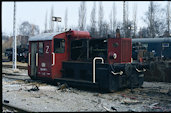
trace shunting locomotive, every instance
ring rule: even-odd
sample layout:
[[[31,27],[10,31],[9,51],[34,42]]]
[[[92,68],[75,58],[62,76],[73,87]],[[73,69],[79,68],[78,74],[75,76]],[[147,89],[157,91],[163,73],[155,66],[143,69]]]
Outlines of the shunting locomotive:
[[[105,38],[91,37],[89,32],[83,31],[79,31],[69,30],[69,31],[57,33],[46,33],[35,36],[29,38],[29,48],[28,71],[28,75],[33,79],[43,79],[52,80],[56,82],[65,83],[71,86],[76,87],[82,87],[97,89],[103,91],[111,92],[127,88],[141,87],[143,83],[144,77],[144,73],[145,69],[142,63],[135,63],[131,62],[132,52],[132,40],[129,38],[119,38],[121,37],[113,38]]]

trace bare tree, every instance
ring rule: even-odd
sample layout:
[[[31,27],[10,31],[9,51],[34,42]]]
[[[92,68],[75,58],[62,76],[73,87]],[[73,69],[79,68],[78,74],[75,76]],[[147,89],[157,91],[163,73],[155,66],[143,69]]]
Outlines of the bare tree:
[[[52,18],[54,14],[53,15],[54,10],[52,5],[51,9],[50,22],[50,31],[53,32],[54,30],[54,21],[53,23]]]
[[[129,17],[129,5],[127,1],[126,3],[126,25],[128,25]]]
[[[2,53],[5,52],[6,49],[11,47],[12,43],[12,39],[10,44],[9,41],[10,38],[6,33],[2,32]]]
[[[104,16],[102,3],[101,1],[99,4],[99,11],[98,20],[98,24],[99,32],[98,30],[99,34],[99,37],[102,37],[102,32],[103,22],[103,18]]]
[[[115,33],[117,21],[116,18],[116,11],[117,13],[115,3],[114,1],[113,6],[113,25],[112,23],[113,27],[113,33]]]
[[[6,41],[5,39],[5,43],[2,43],[2,53],[5,52],[6,49],[9,48],[14,47],[12,46],[13,42],[13,36],[9,37]]]
[[[2,40],[6,40],[5,41],[9,39],[9,36],[4,32],[2,32]]]
[[[126,18],[125,16],[126,20],[125,27],[126,37],[130,37],[131,36],[130,32],[131,34],[131,25],[132,25],[130,20],[129,19],[129,5],[127,1],[125,5],[126,5],[126,6],[125,10],[126,8],[125,14]]]
[[[111,12],[109,16],[110,21],[109,19],[110,26],[109,24],[110,35],[111,34],[113,34],[113,10],[111,10]]]
[[[136,34],[137,26],[137,4],[134,4],[133,15],[133,29],[134,27],[133,31],[134,30],[133,34],[133,38],[136,38]]]
[[[113,6],[109,17],[110,19],[110,26],[111,34],[114,35],[115,35],[116,25],[116,11],[115,2],[113,2]]]
[[[121,21],[117,21],[117,25],[116,23],[117,29],[119,29],[120,35],[120,37],[124,37],[124,31],[123,22]],[[116,35],[115,36],[116,38]]]
[[[123,33],[124,31],[123,35],[125,38],[126,34],[126,18],[125,5],[125,0],[123,3]]]
[[[149,15],[150,29],[150,36],[154,38],[155,35],[154,30],[154,12],[155,14],[154,9],[154,5],[152,1],[150,2],[149,11]]]
[[[133,34],[132,25],[133,27],[133,21],[128,20],[126,28],[127,28],[127,31],[126,36],[129,38],[131,38],[131,34]]]
[[[170,35],[170,25],[171,17],[170,14],[171,13],[170,9],[171,11],[170,6],[170,1],[168,1],[167,6],[167,29],[169,37]]]
[[[101,31],[102,37],[106,38],[109,37],[109,24],[107,22],[103,22],[102,26],[102,30]]]
[[[19,27],[19,33],[20,35],[29,36],[33,36],[39,34],[39,26],[32,24],[30,24],[30,23],[26,21],[22,23]]]
[[[66,7],[65,14],[65,31],[67,28],[68,16],[68,9]]]
[[[31,24],[32,27],[31,32],[31,36],[33,36],[39,34],[39,26],[37,25]]]
[[[96,37],[96,3],[94,2],[93,8],[92,8],[90,21],[91,23],[90,32],[92,36],[92,37]]]
[[[71,25],[70,28],[73,30],[79,30],[78,26]]]
[[[47,12],[46,10],[45,19],[45,28],[44,32],[47,32]]]
[[[35,25],[31,24],[31,36],[34,36],[34,31]]]
[[[153,37],[154,39],[155,35],[155,23],[156,9],[157,9],[155,3],[154,5],[153,1],[150,1],[150,4],[148,8],[148,11],[146,12],[147,20],[145,20],[148,25],[149,33],[150,33],[150,37]]]
[[[163,16],[164,12],[162,12],[162,9],[160,9],[159,5],[155,3],[152,1],[151,0],[148,8],[148,11],[145,13],[146,17],[144,20],[147,24],[148,25],[147,29],[149,30],[149,37],[155,38],[153,37],[159,36],[163,33],[165,28],[164,25],[165,24],[163,19],[164,15]]]
[[[163,9],[159,9],[159,8],[157,5],[158,10],[155,17],[154,23],[155,29],[154,28],[155,32],[155,36],[159,36],[157,37],[162,36],[163,36],[163,32],[164,34],[166,30],[167,32],[166,18],[166,9],[161,8]],[[168,37],[168,34],[167,35]]]
[[[138,33],[138,37],[141,38],[148,38],[149,36],[149,31],[147,27],[143,27],[142,29],[141,27]]]
[[[26,21],[22,23],[19,27],[19,33],[20,35],[29,36],[31,35],[32,27],[30,23]]]
[[[84,1],[80,3],[79,12],[79,29],[83,31],[84,29],[85,31],[86,21],[86,6],[85,1]]]
[[[129,22],[129,20],[128,16],[129,18],[128,6],[128,2],[125,2],[124,0],[123,5],[123,25],[124,37],[130,37],[129,31],[128,27],[130,27]]]

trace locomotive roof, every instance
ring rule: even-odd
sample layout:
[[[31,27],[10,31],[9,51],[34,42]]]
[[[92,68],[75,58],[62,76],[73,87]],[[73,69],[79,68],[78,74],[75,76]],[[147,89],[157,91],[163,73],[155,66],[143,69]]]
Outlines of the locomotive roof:
[[[56,32],[54,33],[45,33],[34,36],[30,37],[29,40],[30,41],[38,41],[51,40],[53,39],[53,37],[59,34],[60,34],[64,32]]]
[[[144,38],[132,39],[133,44],[135,42],[142,42],[152,43],[156,42],[154,43],[161,42],[171,42],[171,38],[163,37],[165,38]]]

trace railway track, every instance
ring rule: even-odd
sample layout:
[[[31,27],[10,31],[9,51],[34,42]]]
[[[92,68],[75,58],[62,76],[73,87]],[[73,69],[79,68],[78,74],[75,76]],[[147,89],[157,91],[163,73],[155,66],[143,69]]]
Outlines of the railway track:
[[[38,80],[33,80],[27,75],[22,75],[18,73],[8,73],[4,72],[1,74],[5,74],[3,76],[3,78],[6,78],[12,80],[18,80],[23,81],[27,83],[36,83],[34,82],[38,83],[42,84],[40,83],[45,83],[53,85],[56,84],[54,82],[42,80],[36,79]]]
[[[32,112],[34,111],[26,110],[27,109],[17,107],[3,102],[2,104],[3,108],[3,112],[7,111],[8,112]],[[5,100],[4,99],[4,101],[5,101]]]
[[[23,69],[27,70],[27,66],[17,66],[18,69]],[[12,68],[12,65],[2,65],[2,67],[8,68]]]
[[[18,71],[20,72],[15,72],[15,73],[10,70],[12,70],[12,66],[10,65],[5,65],[1,66],[3,67],[2,71],[3,69],[2,73],[2,77],[10,79],[19,80],[29,80],[30,78],[30,77],[26,75],[28,74],[24,71],[25,72],[21,71],[22,72]],[[16,68],[20,69],[24,70],[23,69],[27,71],[27,67],[25,66],[20,66]]]

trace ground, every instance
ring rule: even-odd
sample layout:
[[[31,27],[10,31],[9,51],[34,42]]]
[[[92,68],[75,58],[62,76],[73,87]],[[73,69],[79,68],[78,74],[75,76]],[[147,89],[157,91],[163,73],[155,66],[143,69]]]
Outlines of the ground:
[[[135,111],[139,112],[156,111],[171,111],[171,83],[157,82],[144,82],[142,88],[134,88],[132,93],[130,89],[128,89],[111,93],[103,93],[95,92],[80,90],[66,86],[63,84],[54,86],[49,84],[38,81],[30,80],[27,74],[27,70],[21,69],[20,68],[19,73],[15,73],[15,75],[9,75],[13,72],[11,68],[2,68],[2,101],[7,100],[10,102],[8,104],[15,106],[35,112],[47,112],[70,111],[125,111]],[[18,80],[18,78],[21,79],[22,80]]]

